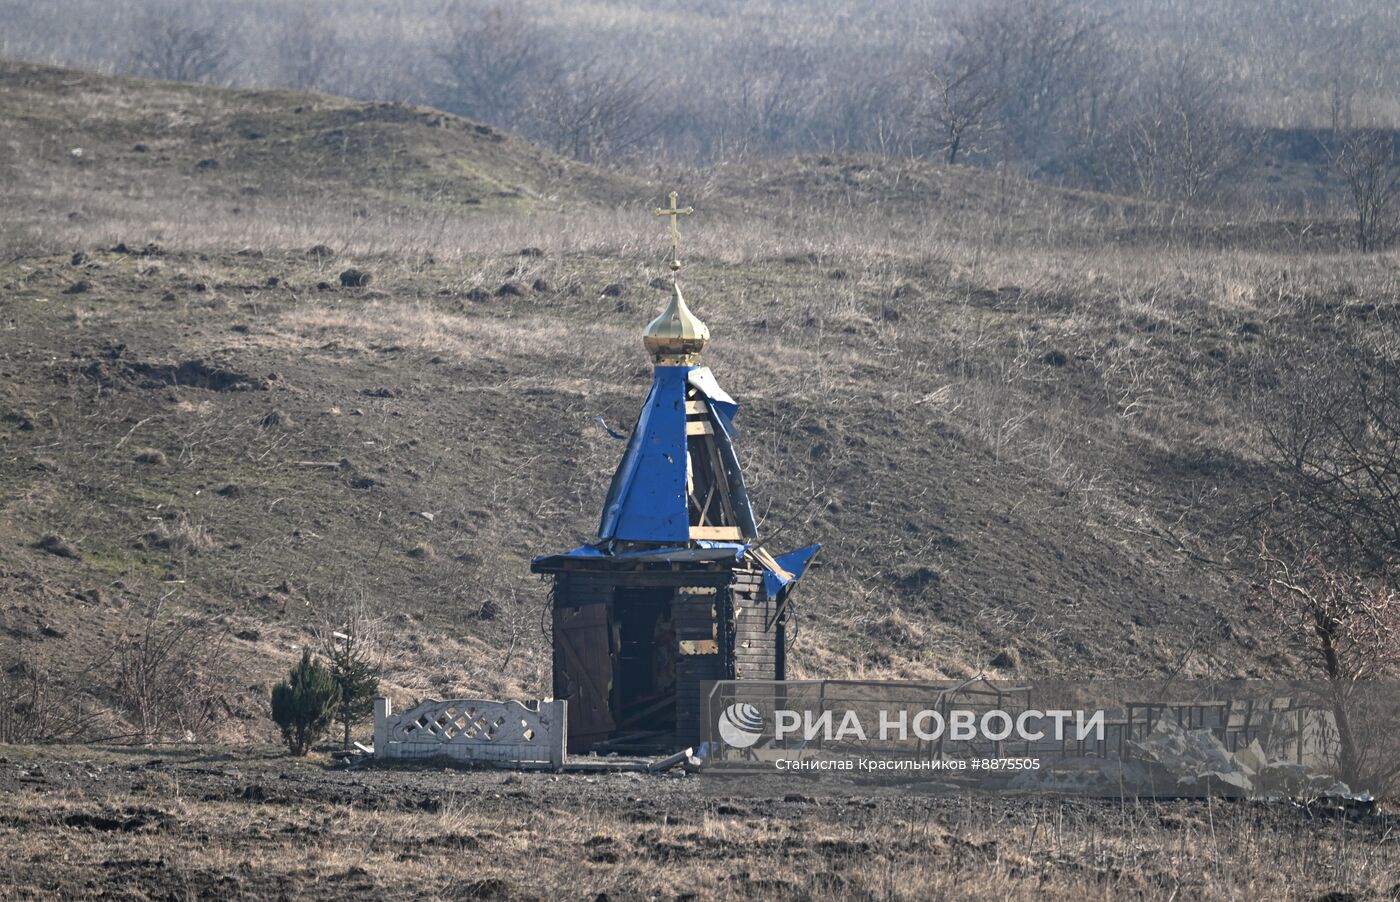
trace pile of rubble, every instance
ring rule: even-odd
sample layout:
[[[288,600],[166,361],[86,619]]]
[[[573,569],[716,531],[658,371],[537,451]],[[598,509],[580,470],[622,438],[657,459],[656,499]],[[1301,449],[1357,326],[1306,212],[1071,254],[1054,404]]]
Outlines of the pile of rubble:
[[[1197,797],[1205,795],[1255,799],[1345,802],[1348,809],[1374,807],[1374,799],[1367,793],[1357,793],[1335,776],[1296,762],[1270,758],[1257,740],[1235,751],[1229,750],[1211,729],[1186,729],[1168,719],[1161,719],[1144,739],[1129,741],[1132,753],[1128,758],[1074,758],[1055,763],[1040,771],[1025,772],[1012,781],[1012,789],[1033,789],[1107,795],[1129,794],[1162,797]]]

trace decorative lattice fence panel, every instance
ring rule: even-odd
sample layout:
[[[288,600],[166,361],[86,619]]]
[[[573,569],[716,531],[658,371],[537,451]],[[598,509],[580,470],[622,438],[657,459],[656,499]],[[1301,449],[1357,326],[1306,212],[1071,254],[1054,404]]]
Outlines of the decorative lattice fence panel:
[[[566,746],[566,702],[561,700],[521,702],[474,699],[455,699],[423,702],[405,713],[394,715],[388,699],[378,698],[375,705],[375,755],[387,759],[419,759],[443,756],[464,761],[508,765],[548,766],[556,769],[563,766]]]

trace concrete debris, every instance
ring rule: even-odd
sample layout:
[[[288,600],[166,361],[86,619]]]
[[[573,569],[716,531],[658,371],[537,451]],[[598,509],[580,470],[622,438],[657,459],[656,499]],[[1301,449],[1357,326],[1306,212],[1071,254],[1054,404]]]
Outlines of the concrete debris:
[[[1353,792],[1347,784],[1314,766],[1269,757],[1257,740],[1231,752],[1211,729],[1186,729],[1169,719],[1161,719],[1144,739],[1128,741],[1132,753],[1126,759],[1090,757],[1051,762],[1041,771],[1022,773],[1012,780],[1008,788],[1057,791],[1105,795],[1129,794],[1162,797],[1211,795],[1268,800],[1303,800],[1311,804],[1322,802],[1342,804],[1349,810],[1374,804],[1370,794]]]
[[[1150,735],[1143,740],[1130,742],[1139,758],[1157,765],[1176,778],[1179,785],[1188,789],[1224,789],[1228,793],[1253,798],[1312,798],[1329,797],[1347,798],[1358,797],[1347,785],[1331,774],[1322,773],[1303,764],[1279,760],[1270,760],[1257,740],[1234,752],[1229,751],[1210,729],[1186,730],[1172,721],[1160,720]]]

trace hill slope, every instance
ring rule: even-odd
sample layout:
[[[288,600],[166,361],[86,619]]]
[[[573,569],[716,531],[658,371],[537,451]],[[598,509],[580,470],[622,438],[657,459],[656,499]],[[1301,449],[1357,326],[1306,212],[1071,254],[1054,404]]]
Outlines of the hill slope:
[[[7,126],[0,152],[0,173],[14,192],[14,208],[36,237],[65,236],[115,223],[145,224],[162,238],[190,240],[184,233],[240,220],[251,229],[259,219],[306,220],[329,217],[358,221],[365,230],[431,215],[438,221],[459,211],[528,211],[580,199],[611,203],[636,193],[628,181],[559,158],[515,137],[440,111],[406,104],[357,102],[322,94],[217,89],[199,85],[117,78],[6,61],[0,63],[0,114]]]
[[[639,332],[660,302],[665,244],[645,205],[660,191],[552,158],[523,143],[432,112],[318,97],[148,84],[7,64],[0,72],[0,108],[16,118],[0,177],[26,199],[0,238],[12,251],[0,268],[0,547],[0,656],[64,672],[98,661],[151,610],[197,613],[234,635],[219,663],[235,726],[259,733],[262,691],[317,626],[359,603],[389,620],[389,687],[408,694],[549,692],[544,587],[527,573],[529,557],[587,540],[620,448],[595,423],[630,424],[649,376]],[[775,547],[821,540],[827,548],[800,595],[794,666],[800,676],[909,676],[1021,673],[1268,673],[1281,662],[1260,639],[1245,580],[1228,567],[1234,513],[1268,491],[1269,474],[1252,445],[1249,368],[1275,340],[1311,340],[1309,310],[1388,284],[1383,262],[1118,246],[1083,238],[1085,203],[1131,218],[1131,201],[1068,198],[1032,185],[1045,229],[978,229],[998,202],[977,203],[982,176],[925,166],[920,174],[961,191],[960,230],[933,235],[916,195],[853,211],[781,203],[806,162],[776,176],[697,175],[713,202],[687,223],[687,293],[716,336],[706,361],[743,405],[741,450],[765,532],[783,531]],[[369,286],[343,287],[336,274],[352,266],[373,274]]]

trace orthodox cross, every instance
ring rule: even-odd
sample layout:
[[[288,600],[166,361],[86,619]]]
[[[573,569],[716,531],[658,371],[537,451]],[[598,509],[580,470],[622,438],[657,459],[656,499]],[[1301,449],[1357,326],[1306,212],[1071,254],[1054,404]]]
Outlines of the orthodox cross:
[[[678,248],[680,237],[678,226],[678,217],[684,215],[690,215],[695,211],[689,206],[682,208],[677,208],[678,193],[673,191],[669,193],[670,208],[655,208],[655,215],[671,217],[670,234],[673,244],[673,258],[671,265],[673,270],[679,269]]]

